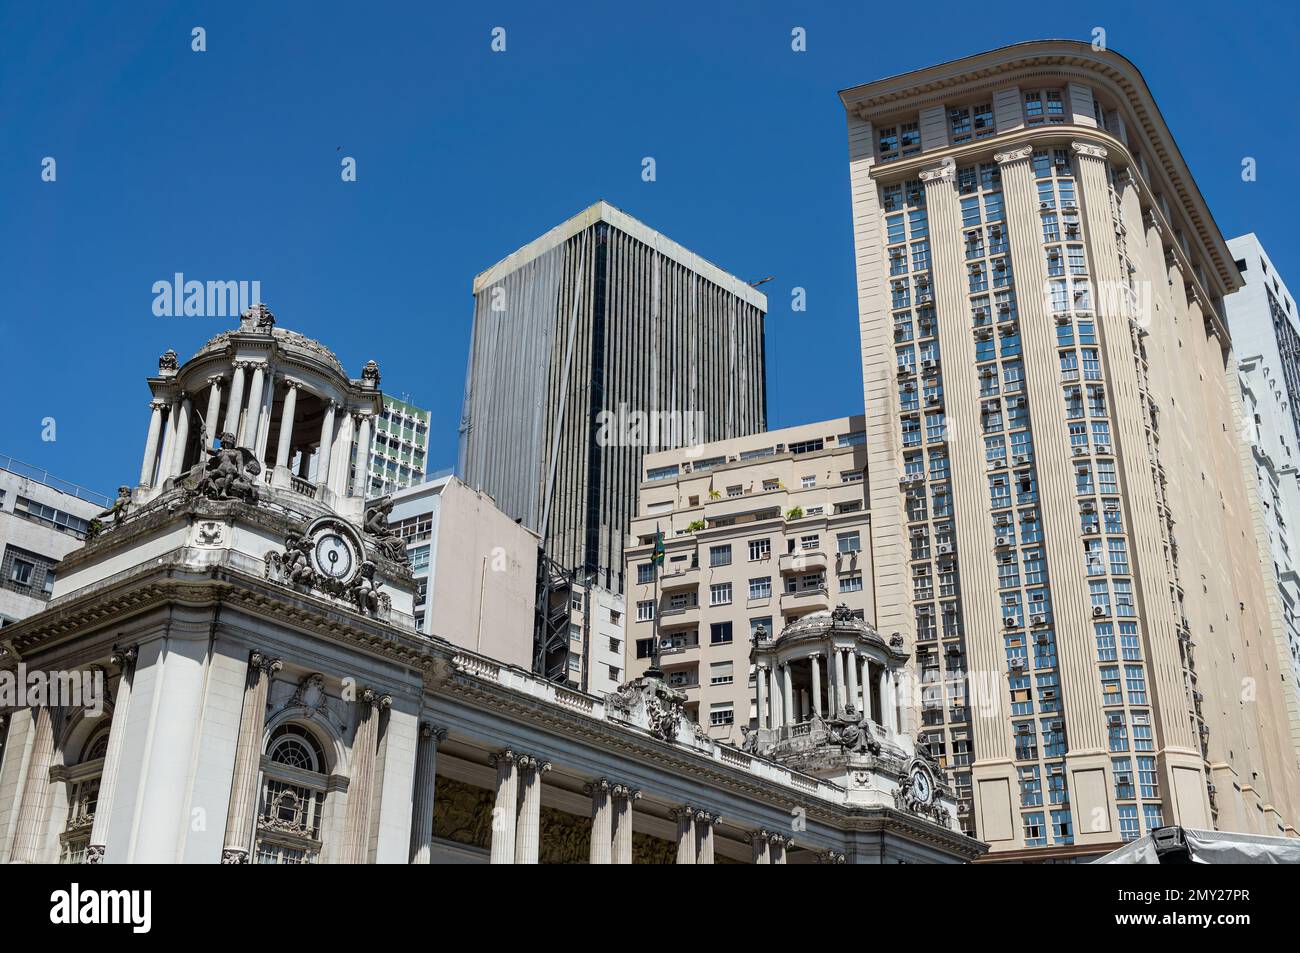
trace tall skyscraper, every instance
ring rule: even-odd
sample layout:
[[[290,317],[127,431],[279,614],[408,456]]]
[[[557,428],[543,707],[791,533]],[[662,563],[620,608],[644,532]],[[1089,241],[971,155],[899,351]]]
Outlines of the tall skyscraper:
[[[1244,410],[1242,435],[1250,444],[1258,506],[1255,528],[1265,575],[1277,589],[1273,630],[1284,666],[1280,676],[1290,690],[1286,696],[1293,745],[1300,752],[1300,642],[1300,576],[1296,575],[1300,560],[1300,434],[1300,324],[1295,303],[1254,233],[1231,239],[1228,243],[1244,285],[1224,300],[1238,364]]]
[[[594,585],[622,592],[623,542],[635,509],[643,453],[755,433],[767,426],[763,324],[766,296],[605,202],[598,202],[480,274],[474,281],[475,314],[462,417],[460,473],[466,482],[491,494],[502,509],[541,535],[546,554],[563,567],[595,574]]]
[[[1141,73],[1124,57],[1071,40],[1022,43],[841,92],[847,115],[865,396],[871,530],[880,632],[900,631],[915,653],[936,649],[951,661],[921,698],[920,729],[955,771],[963,824],[1005,858],[1092,855],[1165,823],[1275,834],[1294,831],[1300,794],[1270,618],[1275,589],[1260,570],[1232,344],[1224,321],[1223,298],[1241,282],[1232,258]],[[958,580],[946,598],[919,582],[946,571]],[[913,548],[916,538],[944,539],[944,547]]]
[[[366,492],[369,497],[377,497],[407,487],[417,486],[429,479],[438,478],[428,472],[428,451],[430,412],[411,403],[385,394],[383,400],[383,410],[376,416],[374,433],[370,447],[363,451],[359,447],[353,454],[367,452]]]

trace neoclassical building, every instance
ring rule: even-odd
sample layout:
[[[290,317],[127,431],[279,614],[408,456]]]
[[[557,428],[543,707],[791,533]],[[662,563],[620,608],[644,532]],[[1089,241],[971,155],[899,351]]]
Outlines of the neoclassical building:
[[[62,562],[47,609],[3,630],[0,670],[100,673],[108,690],[100,705],[34,701],[0,712],[0,863],[538,863],[816,863],[967,862],[984,847],[957,830],[946,780],[926,749],[917,749],[863,684],[907,659],[865,624],[825,611],[754,647],[755,657],[791,661],[820,647],[828,674],[848,648],[861,678],[836,673],[807,720],[776,719],[741,747],[717,743],[686,717],[682,696],[655,677],[637,679],[604,696],[581,693],[415,629],[415,585],[401,540],[387,526],[385,501],[366,501],[347,465],[383,403],[374,362],[354,381],[323,345],[278,327],[260,306],[181,365],[170,351],[149,383],[154,399],[139,486],[126,488],[105,527]]]

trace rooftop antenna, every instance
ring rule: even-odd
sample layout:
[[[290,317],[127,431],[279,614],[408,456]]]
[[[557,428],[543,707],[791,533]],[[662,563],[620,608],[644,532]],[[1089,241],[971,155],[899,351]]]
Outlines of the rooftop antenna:
[[[754,281],[749,282],[750,286],[755,288],[768,282],[774,279],[775,276],[767,276],[767,277]]]

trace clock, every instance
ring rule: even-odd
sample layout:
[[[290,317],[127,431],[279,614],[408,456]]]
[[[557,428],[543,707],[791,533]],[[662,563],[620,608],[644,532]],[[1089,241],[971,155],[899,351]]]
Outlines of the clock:
[[[352,574],[356,561],[352,546],[344,536],[335,531],[325,530],[316,536],[313,543],[313,559],[317,571],[328,578],[339,580],[347,580]]]
[[[910,779],[910,792],[914,800],[920,804],[927,805],[931,802],[934,793],[932,781],[928,772],[919,766],[913,769]]]

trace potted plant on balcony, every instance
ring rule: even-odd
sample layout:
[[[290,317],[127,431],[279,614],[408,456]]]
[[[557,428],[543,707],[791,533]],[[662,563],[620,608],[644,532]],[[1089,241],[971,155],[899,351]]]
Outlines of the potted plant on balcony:
[[[805,515],[802,507],[794,506],[787,511],[785,515],[787,520],[796,520],[801,518]]]
[[[688,525],[687,530],[688,532],[695,533],[700,531],[706,528],[706,524],[704,520],[694,520]]]

